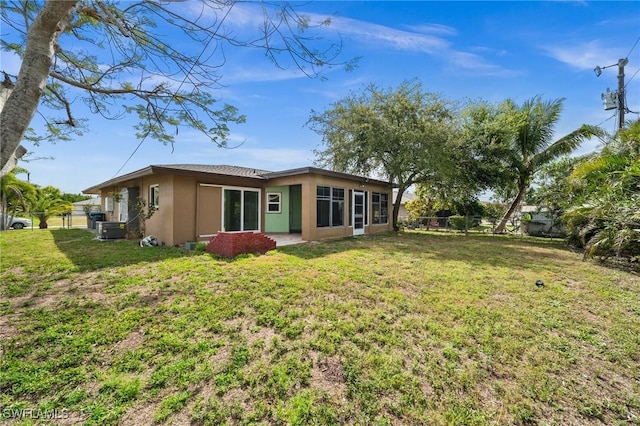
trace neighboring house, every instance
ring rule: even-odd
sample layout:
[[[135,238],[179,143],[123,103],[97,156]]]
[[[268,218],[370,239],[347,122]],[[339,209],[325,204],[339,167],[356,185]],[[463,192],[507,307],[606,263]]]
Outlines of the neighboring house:
[[[102,202],[100,197],[97,197],[89,199],[72,203],[72,216],[82,216],[86,215],[90,211],[100,211]]]
[[[534,236],[563,237],[566,235],[564,223],[562,224],[558,215],[554,215],[547,207],[543,207],[532,205],[522,205],[520,209],[520,218],[522,225],[523,232],[528,235]]]
[[[403,222],[407,221],[409,216],[408,212],[406,208],[406,202],[414,200],[418,197],[416,195],[408,191],[405,191],[402,196],[398,213],[398,221]],[[394,189],[393,194],[393,202],[394,204],[397,197],[398,191]]]
[[[146,235],[154,235],[161,244],[176,245],[191,241],[207,240],[220,232],[250,231],[272,233],[300,233],[303,240],[309,241],[354,235],[391,231],[391,189],[387,182],[310,167],[275,172],[235,166],[182,164],[178,165],[155,165],[100,183],[82,192],[102,195],[102,212],[106,213],[107,221],[127,222],[127,230],[138,230],[140,224],[134,204],[140,198],[158,210],[145,223]]]

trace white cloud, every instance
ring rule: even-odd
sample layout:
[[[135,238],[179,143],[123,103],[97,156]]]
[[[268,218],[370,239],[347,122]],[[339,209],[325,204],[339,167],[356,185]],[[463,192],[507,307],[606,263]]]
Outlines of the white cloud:
[[[452,27],[440,24],[421,24],[423,25],[411,26],[407,26],[408,29],[415,32],[426,34],[456,35],[458,34],[458,30]]]
[[[375,49],[393,50],[428,54],[462,68],[472,70],[478,75],[503,75],[509,73],[509,71],[491,63],[479,55],[453,49],[450,41],[444,37],[457,36],[459,30],[449,26],[431,23],[413,26],[406,26],[405,30],[349,18],[332,16],[329,25],[306,30],[305,36],[310,37],[318,35],[326,42],[340,38],[352,43],[364,44]],[[284,70],[265,64],[264,68],[254,66],[232,69],[228,65],[225,70],[224,83],[230,83],[248,81],[258,82],[291,80],[306,77],[295,66]],[[224,26],[228,30],[232,30],[235,36],[258,36],[257,30],[264,22],[265,9],[257,5],[236,3],[225,18]],[[311,26],[327,20],[326,14],[300,13],[309,18]],[[203,13],[203,7],[195,4],[190,9],[192,15]],[[216,11],[219,19],[225,11]],[[266,9],[270,13],[275,10]],[[209,19],[214,15],[210,12]]]
[[[604,66],[616,64],[619,58],[624,57],[625,52],[618,48],[609,48],[601,45],[600,41],[594,40],[578,44],[547,46],[543,46],[542,49],[549,56],[572,67],[583,70],[592,69],[597,65]]]
[[[507,55],[508,52],[504,49],[497,49],[489,47],[483,46],[477,46],[472,48],[473,51],[491,54],[495,56],[503,56]]]
[[[364,43],[379,49],[392,49],[410,52],[425,53],[450,63],[460,68],[473,71],[477,75],[502,75],[513,74],[513,71],[508,70],[496,64],[491,63],[480,55],[453,49],[452,43],[443,37],[439,37],[433,34],[446,36],[457,35],[457,30],[449,26],[430,24],[408,27],[409,31],[396,29],[390,27],[347,18],[334,18],[330,28],[334,29],[344,37],[349,36],[356,42]]]
[[[376,46],[386,48],[392,47],[401,50],[429,53],[431,54],[448,49],[450,44],[446,39],[410,31],[405,31],[392,28],[385,26],[352,19],[346,18],[333,18],[330,28],[335,30],[343,36],[352,35],[355,40]]]
[[[513,76],[521,73],[520,71],[510,70],[504,68],[498,65],[491,63],[481,56],[471,53],[455,51],[450,51],[447,58],[450,63],[465,70],[472,71],[475,75],[494,76]]]

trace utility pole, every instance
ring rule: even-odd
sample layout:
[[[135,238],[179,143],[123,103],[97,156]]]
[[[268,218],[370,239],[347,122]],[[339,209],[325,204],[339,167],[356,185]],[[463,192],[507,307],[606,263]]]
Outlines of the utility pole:
[[[624,68],[628,63],[628,58],[624,58],[618,60],[618,115],[618,130],[623,129],[624,125],[625,101],[625,96],[624,89],[625,91],[624,78]]]
[[[618,63],[602,67],[598,66],[595,67],[594,71],[598,77],[602,74],[602,70],[617,65],[618,67],[618,88],[617,92],[611,92],[608,88],[606,93],[601,94],[601,97],[604,102],[604,110],[618,109],[618,130],[623,129],[624,125],[625,103],[624,67],[628,64],[628,58],[620,58]]]

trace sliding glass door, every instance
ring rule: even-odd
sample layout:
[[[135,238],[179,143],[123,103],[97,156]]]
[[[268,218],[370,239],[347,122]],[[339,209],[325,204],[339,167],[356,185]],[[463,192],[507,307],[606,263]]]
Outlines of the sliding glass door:
[[[223,215],[224,231],[257,231],[260,227],[260,194],[259,190],[249,189],[224,189],[223,204]]]

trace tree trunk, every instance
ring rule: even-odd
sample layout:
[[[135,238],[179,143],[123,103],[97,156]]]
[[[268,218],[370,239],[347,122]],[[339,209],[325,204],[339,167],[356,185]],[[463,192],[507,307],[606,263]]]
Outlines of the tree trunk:
[[[19,159],[26,154],[27,150],[19,144],[13,155],[10,155],[8,160],[0,170],[0,178],[6,175],[14,169]],[[6,102],[13,90],[14,84],[10,81],[9,77],[5,72],[3,81],[0,85],[0,111],[2,111]],[[2,230],[6,229],[2,226]]]
[[[516,197],[509,207],[508,209],[502,218],[499,224],[495,229],[494,233],[502,233],[504,230],[508,221],[519,204],[525,193],[527,188],[526,186],[520,186]]]
[[[4,191],[2,191],[0,204],[0,211],[2,216],[2,220],[0,222],[0,230],[4,230],[8,229],[9,217],[8,219],[7,210],[7,200],[6,195]]]
[[[395,232],[399,231],[398,221],[399,209],[401,204],[401,200],[406,188],[402,187],[399,187],[395,202],[393,203],[392,222],[393,229]]]
[[[27,32],[26,49],[15,85],[0,112],[0,121],[2,125],[0,131],[0,169],[4,174],[5,166],[14,155],[36,111],[52,65],[52,60],[55,54],[55,45],[60,35],[65,29],[71,18],[70,12],[76,4],[77,0],[50,0],[45,3]]]

